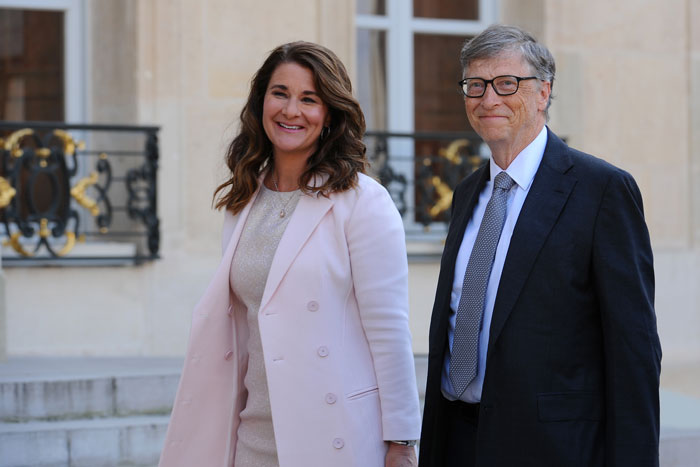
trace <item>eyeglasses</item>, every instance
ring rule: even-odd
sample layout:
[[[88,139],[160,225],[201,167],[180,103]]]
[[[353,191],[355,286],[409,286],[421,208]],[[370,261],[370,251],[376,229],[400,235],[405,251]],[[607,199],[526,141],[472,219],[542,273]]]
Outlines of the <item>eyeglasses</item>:
[[[506,96],[514,94],[518,91],[520,82],[524,80],[539,79],[535,76],[525,77],[521,77],[510,75],[501,75],[490,80],[486,80],[482,78],[466,78],[458,82],[464,96],[471,98],[479,98],[484,95],[488,84],[491,83],[493,90],[500,96]]]

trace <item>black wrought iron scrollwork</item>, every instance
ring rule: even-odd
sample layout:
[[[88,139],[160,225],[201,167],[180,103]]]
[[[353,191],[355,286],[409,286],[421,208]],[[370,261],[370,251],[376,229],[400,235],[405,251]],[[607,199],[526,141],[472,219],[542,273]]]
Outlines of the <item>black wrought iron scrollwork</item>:
[[[452,200],[453,191],[459,182],[474,171],[483,161],[475,149],[480,144],[480,140],[473,137],[467,138],[458,138],[436,142],[433,146],[434,151],[426,154],[416,156],[416,220],[426,226],[433,222],[448,222]]]
[[[399,133],[370,131],[366,133],[365,141],[369,148],[369,156],[374,173],[391,194],[401,214],[409,224],[421,224],[425,229],[435,223],[445,223],[449,221],[449,217],[453,191],[457,184],[484,162],[478,150],[482,140],[474,133]],[[395,146],[404,150],[407,154],[392,154],[390,140],[400,142]]]
[[[160,232],[156,206],[156,175],[158,168],[158,127],[53,124],[42,122],[0,122],[0,241],[9,248],[3,251],[3,260],[19,261],[23,258],[46,261],[53,259],[70,259],[70,254],[77,242],[100,237],[109,238],[111,242],[131,242],[131,239],[146,238],[149,255],[143,255],[137,243],[133,260],[137,262],[157,258]],[[113,134],[140,133],[146,136],[144,151],[114,150],[115,157],[124,156],[118,165],[122,174],[115,177],[110,151],[86,150],[84,143],[76,141],[70,130],[85,132],[109,132]],[[139,221],[133,225],[124,221],[118,222],[114,231],[115,212],[128,215],[130,219]],[[123,200],[124,195],[128,195],[127,206],[114,206],[114,198]],[[134,157],[142,157],[143,163],[135,169],[124,170],[138,160]],[[117,136],[100,139],[106,141],[118,141]],[[14,251],[16,256],[5,256],[6,251]],[[90,256],[82,255],[80,261],[91,260]]]
[[[403,216],[407,213],[407,192],[408,182],[405,176],[395,171],[390,162],[388,151],[387,139],[383,137],[378,137],[374,139],[374,147],[370,154],[370,160],[372,169],[379,179],[380,183],[385,187],[390,194],[400,214]]]
[[[69,181],[71,171],[66,164],[66,153],[75,149],[71,146],[54,144],[57,136],[52,133],[41,135],[30,129],[22,129],[11,134],[3,143],[0,150],[1,168],[5,178],[16,194],[3,210],[3,224],[8,243],[18,253],[26,257],[34,256],[43,245],[53,256],[64,255],[73,248],[75,241],[75,233],[79,226],[78,213],[70,206]],[[57,243],[49,239],[64,239],[63,245],[57,249]],[[67,230],[70,222],[72,230]]]
[[[98,184],[92,185],[98,195],[96,201],[97,205],[101,204],[103,208],[96,217],[96,221],[98,228],[101,233],[107,233],[112,221],[113,214],[112,205],[108,196],[108,192],[112,182],[112,170],[106,153],[101,153],[96,164],[96,169],[97,173],[103,175],[104,181],[102,185]]]
[[[157,205],[156,178],[159,156],[157,135],[154,131],[148,134],[146,142],[146,160],[142,166],[128,171],[126,177],[126,184],[128,192],[127,211],[130,218],[141,220],[147,228],[148,246],[151,255],[157,255],[159,248],[159,241],[160,237],[159,222],[156,209]]]

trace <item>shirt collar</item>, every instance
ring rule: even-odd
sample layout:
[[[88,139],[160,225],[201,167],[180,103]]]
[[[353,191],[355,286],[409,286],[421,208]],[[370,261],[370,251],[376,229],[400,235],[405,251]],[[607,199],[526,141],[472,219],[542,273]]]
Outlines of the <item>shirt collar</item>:
[[[532,182],[542,160],[547,141],[547,130],[545,125],[535,139],[518,154],[505,171],[517,184],[522,190],[528,190]],[[503,171],[495,162],[492,157],[490,160],[490,181],[492,182],[497,174]]]

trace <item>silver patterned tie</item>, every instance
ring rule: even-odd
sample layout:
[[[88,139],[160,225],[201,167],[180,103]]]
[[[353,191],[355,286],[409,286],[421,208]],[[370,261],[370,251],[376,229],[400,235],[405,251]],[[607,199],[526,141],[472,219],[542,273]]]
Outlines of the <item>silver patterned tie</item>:
[[[495,177],[493,193],[487,205],[467,266],[462,287],[462,292],[458,306],[451,356],[449,377],[456,395],[459,397],[476,376],[478,367],[479,339],[483,316],[486,291],[497,247],[505,220],[508,193],[514,182],[506,172],[501,172]]]

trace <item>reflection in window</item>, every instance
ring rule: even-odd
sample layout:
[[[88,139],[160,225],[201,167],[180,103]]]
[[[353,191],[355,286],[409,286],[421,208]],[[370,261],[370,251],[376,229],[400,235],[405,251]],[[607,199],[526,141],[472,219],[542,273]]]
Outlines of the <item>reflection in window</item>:
[[[463,77],[459,58],[460,51],[467,37],[430,34],[414,34],[414,79],[415,131],[465,131],[470,129],[464,107],[464,101],[457,83]]]
[[[386,55],[385,50],[386,33],[383,31],[363,29],[357,29],[357,50],[358,54],[357,73],[357,96],[365,116],[367,128],[380,131],[387,129],[387,87],[385,70],[386,66]]]
[[[375,15],[385,15],[386,11],[385,0],[356,0],[356,14]]]
[[[438,1],[432,0],[413,0],[413,17],[448,19],[469,20],[479,20],[479,0],[442,0]]]
[[[29,120],[64,121],[64,13],[55,11],[28,10],[0,8],[0,120]]]

